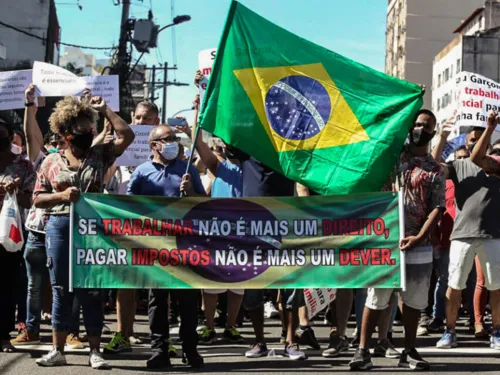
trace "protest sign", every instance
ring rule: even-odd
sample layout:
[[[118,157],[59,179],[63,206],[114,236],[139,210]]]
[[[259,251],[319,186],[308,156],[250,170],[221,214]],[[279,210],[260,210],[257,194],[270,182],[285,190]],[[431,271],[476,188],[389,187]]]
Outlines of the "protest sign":
[[[105,76],[88,76],[82,77],[85,82],[85,87],[91,89],[92,93],[92,96],[99,96],[103,98],[106,102],[109,108],[114,112],[118,112],[120,108],[119,99],[119,80],[117,75],[109,75]]]
[[[79,77],[65,69],[51,64],[35,61],[33,65],[33,82],[37,87],[37,95],[40,96],[50,97],[55,96],[72,96],[81,94],[85,87],[85,81],[83,78]]]
[[[25,98],[25,91],[32,81],[32,70],[21,70],[19,71],[14,71],[0,72],[0,110],[6,110],[24,108]]]
[[[199,52],[198,59],[198,67],[204,76],[203,80],[201,81],[199,85],[200,99],[200,103],[203,103],[204,96],[212,70],[213,63],[215,59],[216,53],[216,47],[211,49],[207,49]]]
[[[393,288],[404,287],[404,278],[400,277],[401,271],[399,243],[401,201],[398,193],[385,192],[354,195],[264,198],[166,198],[162,197],[92,194],[82,194],[80,200],[72,206],[71,221],[71,280],[73,288],[272,288],[363,288],[370,287]]]
[[[304,296],[306,304],[309,319],[311,319],[325,308],[327,307],[329,303],[335,300],[336,294],[336,289],[313,289],[306,288],[304,291]]]
[[[120,157],[118,157],[115,163],[118,166],[137,166],[147,161],[150,155],[152,154],[149,145],[149,134],[154,125],[130,125],[130,126],[134,132],[135,136],[134,142],[128,147]]]
[[[466,134],[464,133],[458,136],[447,142],[443,150],[442,156],[443,160],[447,160],[447,158],[461,146],[465,145],[466,141]]]

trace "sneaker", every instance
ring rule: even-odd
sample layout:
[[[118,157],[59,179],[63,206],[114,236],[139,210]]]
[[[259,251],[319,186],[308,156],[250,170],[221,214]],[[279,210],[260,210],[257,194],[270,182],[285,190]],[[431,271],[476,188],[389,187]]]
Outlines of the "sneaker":
[[[284,354],[285,357],[289,357],[292,360],[302,360],[306,359],[306,357],[305,353],[299,350],[299,346],[296,344],[292,344],[285,347]]]
[[[154,352],[151,358],[148,359],[146,363],[146,367],[149,369],[166,369],[171,367],[171,362],[169,356],[164,354],[165,353],[158,352]]]
[[[11,340],[10,342],[13,346],[32,345],[36,345],[40,344],[40,339],[39,334],[36,334],[31,332],[27,330],[23,330],[16,338]]]
[[[264,314],[265,318],[276,318],[280,316],[279,312],[275,307],[273,303],[269,301],[270,302],[266,302],[264,306]]]
[[[69,334],[67,337],[66,341],[66,345],[71,349],[84,349],[84,344],[83,344],[78,336],[74,334]]]
[[[376,346],[374,350],[374,357],[383,357],[393,359],[401,358],[399,357],[401,356],[399,352],[395,350],[394,346],[387,339],[383,339],[385,340],[378,341]]]
[[[65,356],[59,351],[55,348],[53,348],[49,353],[36,360],[36,364],[43,367],[47,367],[62,366],[67,364]]]
[[[245,353],[245,357],[250,358],[258,358],[262,357],[267,356],[268,353],[267,344],[258,343],[253,346],[251,350],[250,350]]]
[[[168,354],[169,358],[176,357],[177,355],[177,351],[174,345],[173,344],[171,339],[169,338],[167,342],[168,342]]]
[[[373,366],[370,353],[368,349],[364,349],[358,348],[355,353],[353,359],[349,362],[349,366],[351,370],[368,370],[372,368]]]
[[[309,326],[304,329],[298,328],[296,329],[295,336],[297,337],[299,344],[304,345],[310,346],[312,349],[319,350],[321,349],[319,344],[315,336],[315,335],[314,331],[312,327]]]
[[[439,319],[440,318],[435,318],[429,323],[428,328],[428,332],[433,333],[438,333],[443,332],[445,328],[443,320]]]
[[[337,357],[340,353],[345,352],[349,350],[349,344],[346,336],[340,336],[335,333],[330,334],[330,343],[327,349],[323,351],[322,356],[328,358],[332,358]]]
[[[124,352],[128,352],[132,351],[132,348],[130,342],[119,332],[117,332],[113,337],[111,341],[104,347],[104,353],[111,353],[116,354]]]
[[[131,345],[138,345],[143,344],[143,340],[133,335],[129,337],[129,341]]]
[[[287,332],[284,330],[283,329],[281,335],[280,340],[280,344],[286,344],[287,340]]]
[[[444,349],[456,348],[458,346],[457,341],[457,336],[455,332],[450,330],[446,330],[441,338],[436,345],[437,348]]]
[[[91,351],[89,358],[89,364],[92,368],[93,369],[100,369],[104,370],[107,369],[111,369],[111,366],[103,359],[102,355],[95,349]]]
[[[187,353],[183,353],[182,358],[182,362],[192,368],[198,369],[203,367],[204,365],[204,360],[202,356],[195,350],[194,352]]]
[[[244,339],[236,328],[232,327],[233,328],[226,328],[224,331],[223,336],[228,340],[231,342],[236,343],[244,343]]]
[[[425,326],[418,326],[417,332],[417,336],[428,336],[429,334],[428,328],[427,325]]]
[[[408,353],[405,349],[402,354],[399,362],[397,367],[408,368],[414,370],[430,370],[430,365],[427,361],[423,360],[414,347]]]
[[[500,350],[500,329],[496,328],[498,329],[494,329],[490,339],[490,344],[491,348],[498,350]]]
[[[216,333],[214,329],[209,329],[208,327],[204,327],[200,330],[199,334],[199,338],[202,343],[207,344],[212,344],[216,339]]]

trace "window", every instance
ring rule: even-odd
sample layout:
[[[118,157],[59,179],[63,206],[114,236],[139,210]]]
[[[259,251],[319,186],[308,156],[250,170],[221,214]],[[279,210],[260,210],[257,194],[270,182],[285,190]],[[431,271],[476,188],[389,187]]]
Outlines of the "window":
[[[443,82],[447,82],[449,79],[449,68],[448,68],[444,71],[443,78]]]
[[[460,73],[461,69],[461,59],[457,59],[456,66],[456,72],[457,74]]]
[[[437,111],[439,111],[441,109],[441,105],[440,98],[438,98],[437,101]]]
[[[441,74],[439,74],[438,77],[438,87],[442,86],[441,85]]]

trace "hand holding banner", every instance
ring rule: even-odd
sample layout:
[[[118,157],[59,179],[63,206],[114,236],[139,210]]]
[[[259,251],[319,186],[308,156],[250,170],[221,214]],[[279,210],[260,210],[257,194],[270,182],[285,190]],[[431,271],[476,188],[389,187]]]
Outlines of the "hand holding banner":
[[[86,87],[86,83],[84,79],[60,67],[43,62],[35,61],[33,67],[33,82],[37,87],[37,95],[48,97],[55,96],[75,96],[80,94]]]

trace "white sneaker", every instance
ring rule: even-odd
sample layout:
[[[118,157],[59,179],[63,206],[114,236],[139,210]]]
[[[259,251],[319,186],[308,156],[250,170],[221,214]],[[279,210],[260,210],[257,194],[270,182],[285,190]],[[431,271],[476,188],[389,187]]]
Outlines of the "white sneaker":
[[[98,351],[94,350],[92,350],[90,354],[89,361],[89,365],[94,369],[109,369],[112,367],[107,363],[106,363],[102,356]]]
[[[59,351],[55,348],[53,348],[49,353],[36,360],[37,365],[45,367],[62,366],[67,364],[65,356]]]
[[[264,314],[265,318],[274,318],[279,316],[279,312],[275,307],[273,303],[269,301],[270,302],[266,302],[264,306]]]

